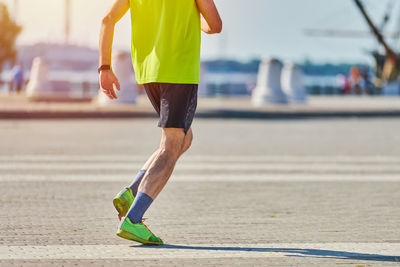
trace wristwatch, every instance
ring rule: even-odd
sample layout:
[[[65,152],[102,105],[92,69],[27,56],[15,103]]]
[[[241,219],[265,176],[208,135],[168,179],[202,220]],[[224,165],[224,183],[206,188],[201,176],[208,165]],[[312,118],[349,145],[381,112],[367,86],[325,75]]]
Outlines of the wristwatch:
[[[101,71],[106,70],[110,70],[111,68],[111,66],[109,65],[101,65],[98,69],[98,71],[99,75]]]

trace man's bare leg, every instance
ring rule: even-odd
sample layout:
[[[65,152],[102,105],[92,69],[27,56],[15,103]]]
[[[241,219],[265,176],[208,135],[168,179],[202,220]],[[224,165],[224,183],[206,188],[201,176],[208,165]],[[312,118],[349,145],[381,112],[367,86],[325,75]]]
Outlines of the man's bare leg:
[[[186,151],[190,145],[192,133],[189,135],[185,135],[183,129],[175,128],[163,128],[159,150],[140,184],[137,195],[127,215],[131,222],[135,224],[140,222],[145,212],[164,187],[172,173],[175,165],[182,152]],[[185,144],[185,136],[188,136],[186,147]]]
[[[148,195],[153,199],[155,199],[164,187],[171,175],[178,159],[187,149],[188,144],[192,137],[192,133],[191,131],[185,136],[183,129],[173,128],[164,128],[162,131],[162,136],[159,149],[157,154],[150,166],[139,187],[139,192],[142,192]]]
[[[159,153],[160,152],[160,148],[158,148],[145,163],[142,168],[137,174],[137,175],[130,185],[128,187],[130,188],[133,195],[136,196],[138,189],[139,186],[142,180],[146,173],[146,172],[150,167]],[[185,136],[182,149],[181,148],[180,156],[183,154],[190,148],[193,137],[193,133],[191,129],[191,127]],[[160,146],[161,148],[161,143]]]

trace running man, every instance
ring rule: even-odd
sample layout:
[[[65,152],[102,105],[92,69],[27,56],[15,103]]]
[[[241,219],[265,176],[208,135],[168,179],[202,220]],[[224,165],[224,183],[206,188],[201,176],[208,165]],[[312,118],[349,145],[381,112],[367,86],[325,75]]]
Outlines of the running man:
[[[99,68],[101,90],[111,99],[116,99],[117,95],[114,89],[121,90],[117,79],[111,69],[111,52],[115,25],[129,9],[131,13],[132,33],[132,60],[138,85],[143,84],[146,92],[159,117],[158,126],[162,128],[161,144],[144,165],[130,185],[117,194],[113,201],[121,222],[117,235],[124,238],[146,244],[160,245],[164,242],[152,233],[142,221],[143,215],[164,187],[172,173],[178,158],[190,147],[193,137],[191,126],[197,104],[197,92],[200,76],[200,54],[201,30],[209,34],[220,33],[222,29],[222,22],[213,0],[115,0],[107,15],[103,18],[100,35]]]

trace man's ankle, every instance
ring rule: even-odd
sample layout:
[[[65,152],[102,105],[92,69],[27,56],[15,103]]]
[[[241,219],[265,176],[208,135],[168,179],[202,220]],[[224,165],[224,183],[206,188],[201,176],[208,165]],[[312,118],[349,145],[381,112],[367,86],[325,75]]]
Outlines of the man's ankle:
[[[144,214],[150,206],[152,204],[153,200],[150,196],[145,193],[141,192],[138,192],[132,205],[129,211],[128,212],[127,216],[133,224],[136,224],[141,222]]]

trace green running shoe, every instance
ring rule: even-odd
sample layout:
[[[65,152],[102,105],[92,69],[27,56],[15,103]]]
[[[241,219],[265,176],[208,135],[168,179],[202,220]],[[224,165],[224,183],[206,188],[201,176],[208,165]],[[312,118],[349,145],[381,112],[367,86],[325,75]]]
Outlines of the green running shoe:
[[[130,188],[125,188],[117,194],[113,200],[113,204],[116,209],[118,212],[119,221],[123,217],[125,217],[133,202],[135,197],[134,197]]]
[[[122,223],[120,225],[117,235],[123,238],[134,241],[144,244],[149,245],[162,245],[163,243],[162,239],[158,237],[155,236],[147,227],[143,222],[143,221],[139,223],[135,224],[132,223],[128,217],[126,217]]]

